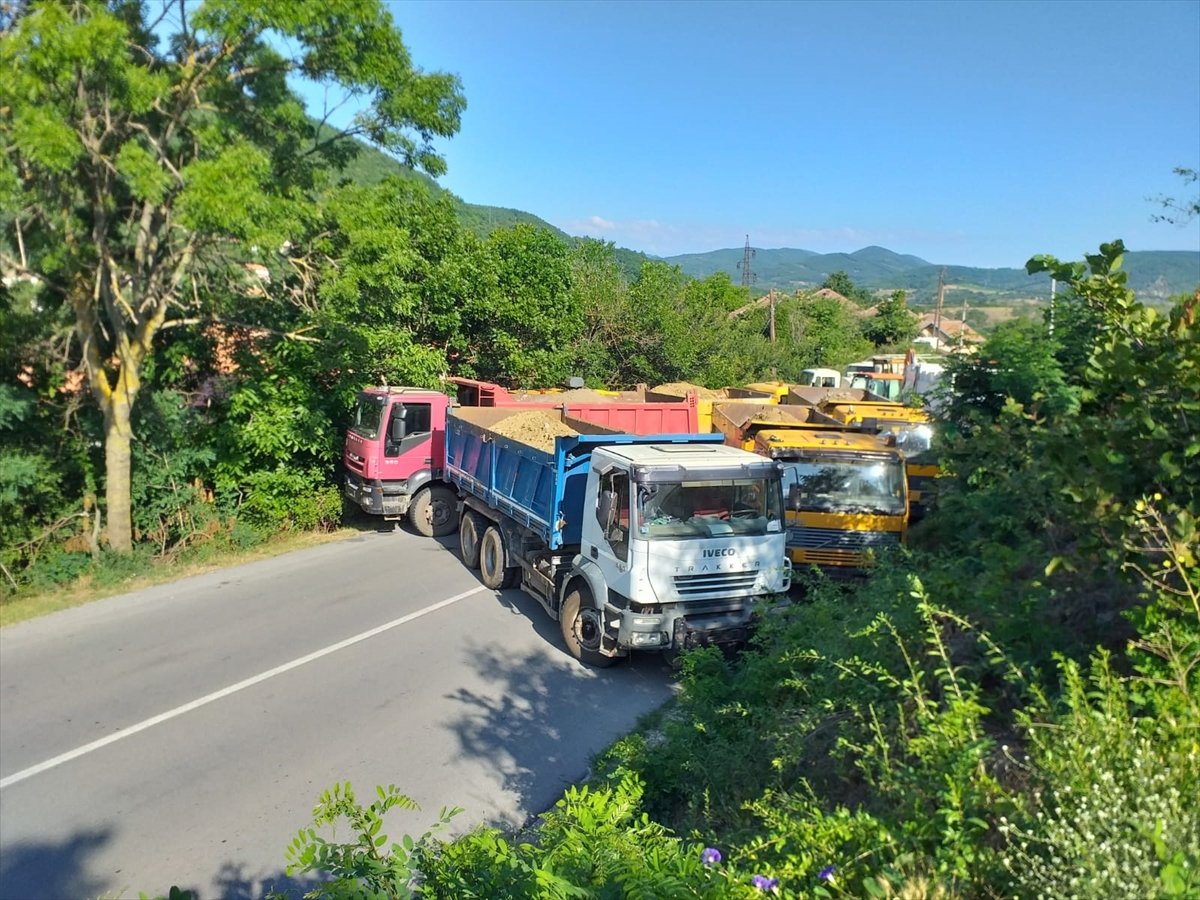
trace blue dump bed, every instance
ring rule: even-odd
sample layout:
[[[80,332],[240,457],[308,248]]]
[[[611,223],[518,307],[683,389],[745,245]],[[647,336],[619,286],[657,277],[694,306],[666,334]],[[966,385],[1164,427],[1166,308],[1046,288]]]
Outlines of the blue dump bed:
[[[447,417],[445,478],[464,493],[475,496],[538,534],[551,550],[580,543],[584,492],[593,448],[623,444],[723,442],[721,434],[683,434],[635,435],[616,432],[598,425],[566,416],[559,410],[533,411],[510,407],[456,409]],[[508,417],[532,414],[553,417],[580,434],[555,437],[552,452],[495,432],[492,428]]]

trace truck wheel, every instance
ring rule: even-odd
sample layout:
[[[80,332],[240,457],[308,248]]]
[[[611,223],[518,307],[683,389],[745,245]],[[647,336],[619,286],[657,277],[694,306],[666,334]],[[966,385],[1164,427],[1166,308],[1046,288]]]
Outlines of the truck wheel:
[[[442,537],[453,533],[457,527],[456,514],[457,496],[450,488],[435,485],[424,488],[418,492],[409,509],[409,519],[414,528],[422,535],[428,537]]]
[[[504,567],[506,555],[503,538],[498,528],[494,525],[489,525],[485,530],[479,545],[479,565],[483,584],[490,589],[498,590],[514,586],[519,578],[520,567]]]
[[[612,666],[616,659],[599,652],[603,630],[600,611],[591,606],[590,594],[586,588],[576,588],[565,596],[560,612],[560,625],[565,645],[572,656],[589,666],[603,668]]]
[[[466,511],[461,515],[459,527],[460,553],[464,563],[469,569],[478,569],[480,565],[480,532],[481,520],[479,516],[472,512]]]

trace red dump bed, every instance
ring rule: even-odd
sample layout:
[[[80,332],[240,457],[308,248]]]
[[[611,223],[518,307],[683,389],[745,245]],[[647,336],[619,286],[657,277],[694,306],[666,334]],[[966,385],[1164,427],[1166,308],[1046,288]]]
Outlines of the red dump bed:
[[[487,407],[518,406],[531,409],[550,408],[564,410],[567,415],[629,435],[680,434],[699,434],[699,419],[697,401],[694,394],[677,402],[668,403],[628,401],[614,396],[615,402],[582,400],[550,392],[516,394],[497,384],[456,377],[449,380],[458,386],[458,401],[461,406]]]

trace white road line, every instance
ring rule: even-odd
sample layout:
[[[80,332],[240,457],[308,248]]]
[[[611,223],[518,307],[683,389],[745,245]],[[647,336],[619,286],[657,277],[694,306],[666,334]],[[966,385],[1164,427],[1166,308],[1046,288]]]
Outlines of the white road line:
[[[0,779],[0,790],[78,758],[140,732],[326,656],[451,605],[487,589],[482,585],[431,605],[291,661],[118,731],[107,736]]]

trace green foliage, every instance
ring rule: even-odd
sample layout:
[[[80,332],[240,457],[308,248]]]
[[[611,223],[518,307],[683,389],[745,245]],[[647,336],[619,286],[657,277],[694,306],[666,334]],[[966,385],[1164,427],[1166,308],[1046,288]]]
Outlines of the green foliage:
[[[462,311],[464,338],[461,351],[461,367],[486,380],[504,379],[518,386],[557,384],[573,373],[572,348],[584,329],[581,311],[568,301],[570,270],[567,248],[549,232],[522,225],[493,232],[483,248],[477,275],[483,283],[474,303],[468,303]]]
[[[215,459],[215,450],[201,436],[209,424],[196,410],[186,406],[182,395],[174,391],[165,390],[151,393],[141,405],[138,427],[142,439],[135,448],[134,480],[131,491],[135,526],[143,538],[155,544],[160,554],[177,551],[192,541],[208,539],[221,528],[216,509],[207,500],[204,483]]]
[[[340,522],[342,508],[341,495],[337,487],[327,483],[320,472],[312,470],[298,470],[292,467],[283,467],[273,471],[258,470],[248,475],[244,486],[245,496],[239,511],[241,519],[262,533],[269,534],[285,530],[330,530]]]
[[[951,358],[948,368],[955,386],[945,416],[963,431],[981,422],[996,419],[1011,401],[1036,416],[1040,410],[1047,414],[1059,413],[1078,401],[1075,392],[1069,391],[1063,367],[1055,352],[1058,346],[1047,334],[1044,324],[1017,320],[1000,324],[976,354]]]
[[[839,270],[831,273],[821,284],[821,288],[831,290],[863,306],[869,306],[874,302],[874,298],[869,291],[864,290],[854,283],[845,271]]]
[[[314,808],[312,825],[300,830],[287,849],[288,875],[316,871],[329,878],[307,896],[335,898],[387,898],[393,900],[415,896],[409,884],[415,874],[414,865],[429,845],[433,834],[444,828],[461,809],[443,807],[435,824],[417,840],[406,834],[400,841],[390,843],[383,830],[385,816],[391,809],[418,810],[417,804],[393,785],[376,787],[377,799],[365,807],[359,801],[347,781],[323,792]],[[336,826],[344,820],[350,826],[354,842],[344,843],[329,841],[317,829]]]
[[[1029,814],[1015,821],[1001,820],[1008,844],[1003,864],[1012,877],[1011,889],[1018,895],[1036,894],[1052,898],[1092,896],[1141,898],[1194,896],[1200,889],[1200,810],[1195,802],[1196,785],[1200,783],[1200,754],[1196,747],[1195,719],[1183,720],[1146,708],[1141,685],[1132,689],[1112,669],[1107,654],[1092,661],[1090,678],[1085,680],[1076,662],[1063,662],[1063,713],[1050,728],[1032,721],[1030,755],[1015,761],[1034,781],[1033,801]]]
[[[863,335],[877,346],[890,345],[907,345],[917,333],[917,317],[907,309],[905,291],[895,291],[889,298],[878,303],[876,314],[864,322],[862,326]]]
[[[128,454],[133,409],[160,330],[212,317],[216,300],[244,292],[245,266],[267,256],[307,277],[315,262],[301,247],[324,189],[359,146],[350,139],[361,137],[399,156],[408,166],[439,175],[445,167],[432,142],[457,132],[464,103],[457,77],[415,70],[389,12],[373,0],[359,0],[333,8],[320,4],[213,0],[150,23],[151,10],[139,4],[35,3],[19,6],[0,38],[0,142],[6,215],[2,225],[21,252],[15,261],[5,252],[0,268],[29,270],[47,285],[57,308],[74,310],[77,352],[105,424],[104,440],[119,449],[106,458],[105,507],[108,543],[121,552],[129,551],[133,532]],[[349,129],[330,135],[308,117],[286,80],[295,72],[367,101]],[[165,22],[178,31],[159,34]]]

